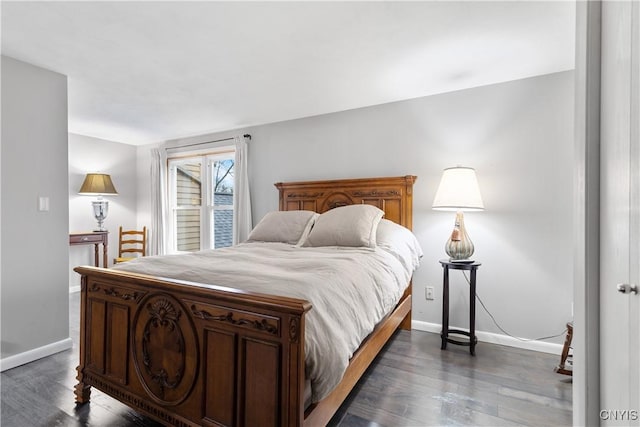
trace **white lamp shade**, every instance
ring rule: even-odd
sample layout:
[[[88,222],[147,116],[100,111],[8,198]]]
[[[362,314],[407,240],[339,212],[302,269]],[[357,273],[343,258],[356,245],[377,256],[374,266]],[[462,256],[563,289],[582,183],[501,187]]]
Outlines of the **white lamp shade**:
[[[437,210],[466,211],[475,211],[484,210],[484,207],[477,180],[474,168],[462,167],[445,168],[431,208]]]

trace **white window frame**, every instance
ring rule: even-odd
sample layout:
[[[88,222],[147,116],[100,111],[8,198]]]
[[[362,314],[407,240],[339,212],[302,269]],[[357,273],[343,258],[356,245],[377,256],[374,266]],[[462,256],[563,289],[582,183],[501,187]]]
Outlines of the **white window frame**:
[[[227,206],[223,208],[215,206],[213,188],[213,164],[219,160],[235,159],[235,149],[227,147],[224,151],[206,151],[182,152],[179,156],[167,158],[167,166],[169,182],[168,189],[168,196],[170,216],[170,232],[172,236],[172,253],[188,253],[188,251],[178,251],[177,218],[178,210],[200,209],[200,250],[215,248],[214,214],[216,210],[229,209]],[[193,205],[177,206],[177,167],[179,164],[200,162],[201,189],[200,200],[200,206]],[[235,206],[235,197],[234,204],[230,205],[232,210]]]

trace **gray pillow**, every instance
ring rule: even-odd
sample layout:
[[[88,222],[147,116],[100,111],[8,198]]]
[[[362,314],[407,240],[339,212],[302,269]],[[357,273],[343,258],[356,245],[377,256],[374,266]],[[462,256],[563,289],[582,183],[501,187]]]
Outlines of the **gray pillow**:
[[[247,242],[279,242],[297,245],[304,242],[315,220],[320,215],[313,211],[295,210],[293,211],[275,211],[267,213],[259,223],[254,228],[249,235]]]
[[[376,239],[378,248],[385,250],[395,256],[405,267],[410,275],[417,268],[423,255],[422,249],[415,235],[408,229],[400,225],[386,219],[382,219],[378,226]]]
[[[336,246],[363,247],[376,248],[376,232],[378,224],[385,212],[374,206],[363,204],[358,205],[351,205],[335,208],[320,215],[317,219],[304,245],[305,246]]]

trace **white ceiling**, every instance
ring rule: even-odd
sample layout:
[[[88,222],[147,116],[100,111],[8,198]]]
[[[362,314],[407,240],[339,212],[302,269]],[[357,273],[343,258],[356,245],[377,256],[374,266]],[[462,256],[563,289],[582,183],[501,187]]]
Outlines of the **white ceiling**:
[[[68,75],[69,99],[69,132],[127,143],[144,144],[170,139],[351,109],[573,69],[574,55],[575,2],[563,1],[460,2],[454,1],[411,2],[13,2],[2,1],[2,54]]]

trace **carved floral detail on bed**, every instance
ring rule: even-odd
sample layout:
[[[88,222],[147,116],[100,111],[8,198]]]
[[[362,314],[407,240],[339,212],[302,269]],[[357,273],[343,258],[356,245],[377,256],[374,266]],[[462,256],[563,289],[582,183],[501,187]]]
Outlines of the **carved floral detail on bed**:
[[[135,332],[134,339],[134,364],[139,379],[151,397],[164,405],[176,405],[185,399],[190,391],[196,379],[196,370],[193,364],[187,364],[187,358],[198,358],[197,342],[194,330],[187,317],[183,315],[180,303],[171,296],[163,294],[155,294],[148,297],[145,302],[139,308],[133,323]]]
[[[354,204],[354,200],[350,196],[343,192],[336,192],[327,197],[325,204],[325,208],[322,210],[330,210],[335,208]]]
[[[352,193],[354,197],[381,197],[400,196],[400,192],[396,191],[397,190],[381,191],[374,190],[372,191],[367,191],[369,192],[361,191],[355,191]]]
[[[265,318],[260,319],[248,313],[246,315],[247,317],[234,318],[235,313],[221,308],[211,307],[210,310],[214,312],[212,313],[195,304],[191,304],[190,308],[192,314],[198,318],[208,321],[212,321],[227,322],[234,325],[240,326],[244,326],[256,329],[260,331],[264,331],[271,334],[278,335],[279,333],[278,321],[274,317],[268,320]],[[217,312],[221,314],[214,314]]]
[[[290,319],[289,328],[289,334],[290,342],[294,343],[298,341],[299,329],[299,322],[297,318],[292,318]]]
[[[288,194],[287,198],[317,198],[323,195],[325,193],[321,192],[309,193],[304,192],[306,193],[292,193]]]
[[[150,316],[145,325],[142,343],[143,361],[146,371],[154,382],[158,384],[160,393],[160,398],[164,400],[165,388],[175,389],[182,379],[185,363],[184,338],[177,323],[182,313],[177,309],[166,299],[161,299],[147,305]],[[177,355],[174,360],[178,361],[172,366],[164,366],[157,367],[154,361],[155,357],[151,352],[153,345],[152,341],[154,338],[163,342],[163,351],[172,351]]]
[[[106,285],[99,285],[95,283],[89,289],[90,292],[98,292],[102,291],[105,295],[117,298],[120,298],[126,301],[131,300],[137,302],[143,295],[139,293],[134,291],[129,290],[117,289],[115,287]]]

